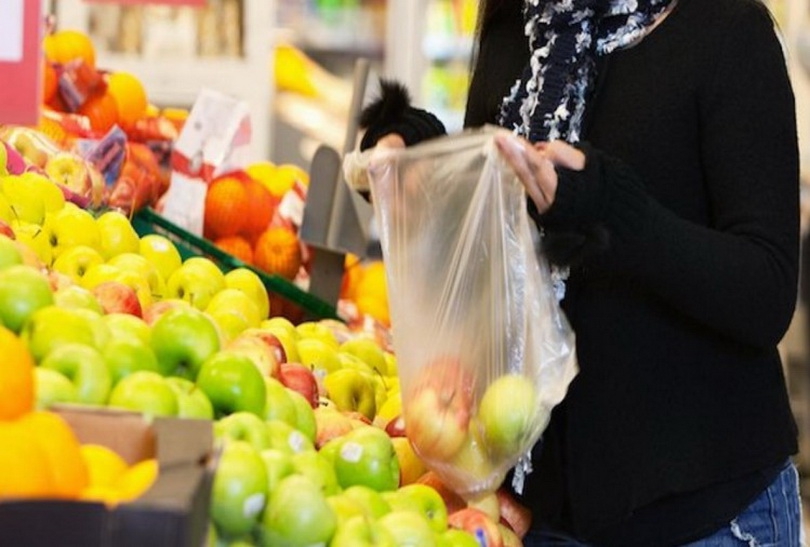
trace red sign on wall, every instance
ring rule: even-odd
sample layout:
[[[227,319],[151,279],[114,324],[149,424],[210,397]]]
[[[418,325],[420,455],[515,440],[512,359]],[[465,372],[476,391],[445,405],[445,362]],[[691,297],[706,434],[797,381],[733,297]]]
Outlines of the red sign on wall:
[[[4,82],[0,87],[0,123],[30,125],[38,123],[40,111],[42,89],[40,84],[42,63],[41,48],[41,35],[43,27],[43,20],[41,16],[41,0],[3,0],[0,4],[0,82]]]
[[[171,6],[180,6],[203,7],[207,4],[206,0],[85,0],[85,3],[130,5],[140,5],[147,4]]]

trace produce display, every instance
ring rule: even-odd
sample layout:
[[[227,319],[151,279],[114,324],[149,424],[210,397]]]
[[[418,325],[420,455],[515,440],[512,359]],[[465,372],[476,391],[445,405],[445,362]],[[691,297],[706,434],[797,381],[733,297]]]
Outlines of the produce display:
[[[65,499],[106,504],[111,509],[141,498],[161,475],[156,458],[128,463],[113,450],[96,443],[81,444],[53,405],[138,412],[148,420],[167,417],[211,422],[215,439],[208,536],[210,546],[405,546],[520,546],[531,517],[504,489],[471,501],[461,498],[427,468],[413,446],[418,440],[422,451],[454,449],[456,440],[441,391],[426,390],[422,425],[405,427],[396,358],[392,350],[384,264],[348,255],[339,308],[345,322],[330,319],[295,321],[283,315],[283,307],[250,266],[297,283],[306,279],[310,250],[297,238],[294,207],[307,196],[307,173],[294,166],[260,162],[211,180],[205,204],[204,236],[245,264],[226,271],[207,256],[183,257],[174,241],[158,233],[139,235],[130,216],[144,205],[157,207],[169,183],[166,154],[182,125],[183,112],[151,108],[144,89],[133,75],[97,70],[92,44],[81,33],[62,31],[45,38],[44,98],[48,107],[38,128],[0,126],[0,356],[0,502],[24,499]],[[512,424],[483,401],[477,419],[493,423],[491,445],[509,450],[519,424]],[[405,431],[420,431],[421,439],[408,438]],[[496,389],[521,389],[506,382]]]

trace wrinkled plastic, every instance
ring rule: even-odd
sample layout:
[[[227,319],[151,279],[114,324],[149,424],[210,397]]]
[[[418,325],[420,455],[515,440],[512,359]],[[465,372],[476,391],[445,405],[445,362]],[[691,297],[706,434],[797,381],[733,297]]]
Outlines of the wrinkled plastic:
[[[525,190],[493,145],[497,129],[489,128],[434,140],[408,149],[369,152],[368,176],[385,262],[394,341],[400,377],[406,433],[417,454],[449,487],[470,501],[497,490],[508,472],[529,452],[547,426],[552,408],[562,400],[577,370],[573,333],[555,299],[548,263],[536,248],[536,230],[528,221]]]

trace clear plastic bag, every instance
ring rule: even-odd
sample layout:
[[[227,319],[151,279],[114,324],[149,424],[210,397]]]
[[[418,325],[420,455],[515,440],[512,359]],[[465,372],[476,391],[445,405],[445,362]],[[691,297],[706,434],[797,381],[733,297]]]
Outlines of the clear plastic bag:
[[[577,370],[574,348],[574,336],[555,298],[548,264],[536,249],[536,230],[527,215],[525,190],[493,145],[497,129],[485,128],[427,142],[407,149],[377,151],[370,153],[368,175],[385,260],[395,350],[397,355],[407,436],[418,455],[449,487],[470,501],[497,490],[509,469],[528,453],[547,425],[551,409],[562,400]]]

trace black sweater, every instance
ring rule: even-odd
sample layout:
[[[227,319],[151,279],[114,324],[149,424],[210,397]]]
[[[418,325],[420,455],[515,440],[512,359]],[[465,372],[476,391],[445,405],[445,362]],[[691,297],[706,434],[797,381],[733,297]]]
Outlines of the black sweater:
[[[592,233],[602,233],[607,249],[590,255],[572,271],[563,307],[577,335],[577,349],[581,371],[564,402],[556,409],[522,501],[534,508],[536,525],[549,524],[601,545],[676,545],[712,532],[728,521],[774,478],[780,463],[796,450],[796,433],[776,347],[791,320],[796,296],[798,261],[798,153],[793,98],[782,53],[768,14],[754,0],[681,0],[666,20],[638,45],[603,58],[584,133],[587,166],[584,173],[561,172],[556,201],[549,213],[539,218],[551,240],[578,245]],[[468,102],[467,126],[494,122],[499,103],[527,60],[519,1],[506,1],[482,42]]]

